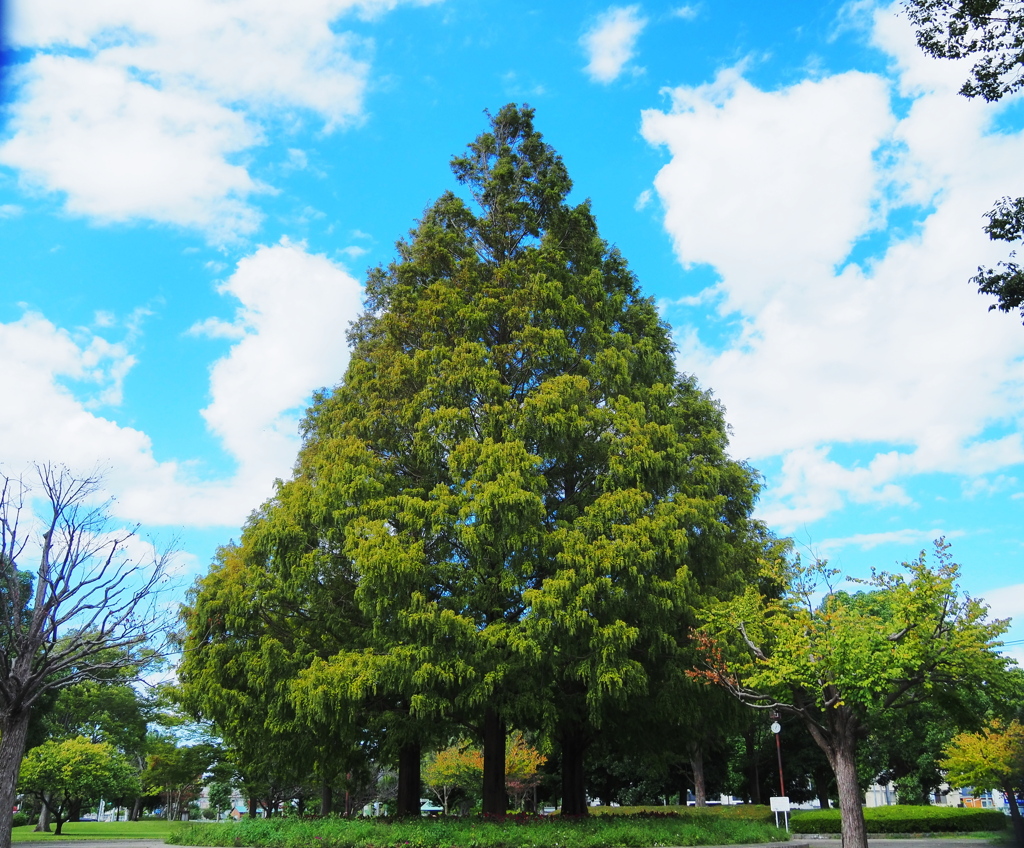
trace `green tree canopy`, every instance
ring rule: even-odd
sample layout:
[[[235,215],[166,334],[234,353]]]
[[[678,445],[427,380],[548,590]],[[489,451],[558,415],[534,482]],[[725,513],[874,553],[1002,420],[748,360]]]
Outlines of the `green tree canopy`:
[[[338,635],[341,599],[319,583],[315,589],[299,576],[299,567],[284,575],[261,568],[261,558],[234,544],[222,547],[208,573],[197,581],[181,611],[186,629],[176,694],[184,709],[197,719],[212,722],[230,750],[229,763],[254,808],[256,799],[272,810],[282,794],[314,779],[314,772],[326,783],[352,766],[351,728],[346,732],[343,718],[336,716],[330,729],[311,721],[298,721],[289,690],[298,671],[318,655],[329,655],[350,642]]]
[[[55,835],[59,835],[73,805],[90,800],[111,799],[133,794],[138,791],[138,777],[135,768],[111,744],[91,742],[83,736],[71,739],[51,740],[28,751],[22,762],[18,783],[20,791],[33,794],[47,806],[56,825]]]
[[[1008,723],[995,719],[978,732],[957,734],[947,745],[942,763],[949,785],[956,787],[969,786],[985,790],[998,789],[1005,793],[1014,827],[1015,835],[1018,845],[1024,845],[1024,824],[1017,802],[1018,795],[1024,791],[1024,726],[1016,718]]]
[[[904,564],[905,574],[876,573],[869,582],[870,591],[850,595],[833,587],[838,574],[821,563],[793,567],[790,589],[780,600],[767,600],[753,589],[714,608],[703,629],[704,678],[724,687],[752,707],[791,714],[799,718],[826,756],[837,780],[844,842],[849,848],[867,848],[857,771],[857,745],[862,734],[870,729],[875,718],[899,707],[938,695],[951,700],[981,686],[997,688],[1005,683],[1007,660],[998,653],[998,638],[1007,628],[1006,621],[987,621],[985,605],[958,593],[959,567],[952,560],[945,542],[936,542],[936,567],[929,566],[924,556]]]

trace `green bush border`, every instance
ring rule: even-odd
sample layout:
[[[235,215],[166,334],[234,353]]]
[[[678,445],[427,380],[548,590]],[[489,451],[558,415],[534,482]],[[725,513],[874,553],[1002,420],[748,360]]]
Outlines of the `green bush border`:
[[[305,818],[246,819],[236,824],[192,823],[176,826],[167,841],[174,845],[262,848],[654,848],[658,846],[692,846],[763,843],[788,840],[788,834],[773,825],[734,814],[682,811],[668,813],[633,812],[572,818],[559,816],[509,816],[498,820],[474,817],[395,820],[359,818],[349,820],[333,817],[319,819]]]
[[[1000,810],[935,806],[892,805],[864,808],[866,828],[869,834],[892,833],[919,833],[1000,831],[1006,827],[1006,817]],[[798,833],[819,834],[841,832],[839,809],[822,810],[794,811],[791,815],[791,830]]]

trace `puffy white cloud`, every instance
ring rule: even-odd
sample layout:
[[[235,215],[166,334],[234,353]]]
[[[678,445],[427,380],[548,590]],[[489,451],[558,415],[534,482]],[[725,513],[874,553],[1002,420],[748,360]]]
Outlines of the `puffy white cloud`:
[[[723,275],[727,309],[757,310],[767,304],[781,287],[799,285],[815,275],[826,273],[848,253],[856,238],[880,222],[872,206],[883,177],[875,171],[874,152],[894,127],[886,82],[873,75],[852,72],[818,81],[809,80],[776,92],[760,91],[744,79],[738,69],[729,69],[709,85],[672,89],[670,111],[644,111],[642,133],[649,142],[667,147],[672,159],[657,175],[655,186],[665,208],[665,225],[675,243],[677,255],[685,264],[710,263]]]
[[[269,479],[286,475],[298,447],[296,422],[313,389],[338,382],[348,362],[347,327],[361,309],[362,286],[350,275],[324,256],[309,254],[303,247],[284,240],[276,246],[262,247],[239,263],[235,272],[220,288],[221,293],[235,297],[240,303],[234,322],[226,323],[203,322],[195,331],[238,338],[228,354],[211,368],[211,402],[201,413],[228,451],[242,461],[248,473]]]
[[[252,193],[263,189],[236,156],[262,142],[261,123],[276,117],[299,123],[303,113],[312,115],[328,130],[361,120],[373,44],[337,27],[344,15],[372,16],[394,8],[400,0],[300,0],[287,4],[266,0],[185,0],[172,4],[109,0],[83,4],[74,0],[27,0],[14,5],[10,35],[13,44],[36,51],[16,75],[18,94],[10,114],[11,137],[0,148],[0,162],[20,170],[28,183],[66,195],[68,210],[104,220],[147,219],[199,228],[218,241],[254,230],[259,217],[247,200]]]
[[[580,40],[589,60],[584,70],[595,81],[606,84],[618,78],[634,55],[635,43],[648,20],[642,16],[639,5],[622,7],[613,6],[601,14]]]
[[[112,222],[141,217],[207,230],[217,239],[254,230],[259,218],[245,200],[258,187],[244,167],[227,162],[227,157],[257,143],[260,133],[244,116],[192,92],[159,90],[132,77],[127,69],[76,57],[42,55],[33,60],[25,71],[24,98],[15,108],[10,124],[15,135],[0,148],[0,160],[22,172],[24,181],[48,190],[65,192],[69,211]]]
[[[339,380],[347,363],[346,326],[360,312],[360,286],[348,273],[322,256],[309,254],[302,246],[287,243],[261,248],[241,261],[221,290],[240,302],[235,320],[229,323],[236,344],[211,368],[211,402],[202,415],[238,467],[232,477],[201,479],[191,461],[158,461],[147,434],[99,415],[94,409],[118,399],[122,378],[133,365],[132,342],[138,330],[129,318],[127,341],[114,342],[91,330],[68,332],[33,311],[0,327],[0,360],[5,363],[5,393],[17,401],[0,406],[0,442],[5,446],[3,471],[16,474],[33,461],[44,460],[66,464],[79,473],[106,472],[106,489],[115,496],[114,516],[153,527],[172,525],[238,527],[251,509],[270,494],[273,479],[288,476],[298,445],[298,419],[311,391]],[[196,331],[207,332],[226,323],[204,322]]]
[[[685,265],[708,263],[721,275],[717,286],[689,304],[712,301],[731,338],[714,345],[692,331],[680,333],[680,366],[695,373],[722,398],[735,431],[734,453],[755,460],[780,456],[782,473],[771,480],[763,515],[784,530],[821,517],[847,503],[908,503],[905,483],[916,474],[940,471],[972,476],[991,473],[1024,461],[1020,434],[986,436],[991,425],[1012,425],[1024,417],[1024,333],[1015,317],[992,314],[967,281],[979,263],[994,262],[1006,253],[981,232],[981,214],[1002,194],[1024,194],[1024,177],[1016,165],[1024,156],[1024,133],[989,132],[997,108],[956,96],[961,77],[945,64],[920,55],[906,21],[880,10],[873,31],[878,44],[892,56],[895,79],[854,72],[808,80],[772,92],[755,88],[738,69],[723,71],[713,84],[673,89],[669,110],[644,112],[643,132],[649,143],[666,146],[671,157],[654,181],[679,260]],[[859,245],[893,215],[905,216],[904,232],[869,250]],[[863,446],[861,463],[852,466],[829,456],[834,445]],[[913,98],[905,117],[897,117],[892,104],[893,87]]]

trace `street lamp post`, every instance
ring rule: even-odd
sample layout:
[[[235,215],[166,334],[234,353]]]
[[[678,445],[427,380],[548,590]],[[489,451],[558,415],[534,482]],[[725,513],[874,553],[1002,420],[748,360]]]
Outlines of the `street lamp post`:
[[[782,763],[780,737],[781,725],[778,720],[779,716],[778,712],[773,710],[771,714],[772,720],[771,729],[775,736],[777,754],[779,777],[780,797],[785,797],[786,794],[784,786],[784,781]]]
[[[773,709],[771,713],[772,720],[771,729],[775,736],[778,762],[780,796],[771,800],[771,806],[776,818],[776,826],[778,826],[778,813],[783,812],[787,833],[789,829],[788,819],[790,807],[785,791],[782,763],[780,737],[781,725],[779,721],[779,713]]]

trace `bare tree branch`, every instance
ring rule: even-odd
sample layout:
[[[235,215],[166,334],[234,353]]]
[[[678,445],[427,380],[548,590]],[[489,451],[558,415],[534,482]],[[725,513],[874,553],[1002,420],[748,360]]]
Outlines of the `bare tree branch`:
[[[164,614],[157,602],[171,551],[155,552],[145,561],[138,561],[130,548],[139,528],[111,531],[107,503],[96,503],[101,487],[99,474],[80,476],[63,466],[42,464],[35,467],[38,484],[34,489],[24,478],[0,474],[0,700],[0,848],[9,848],[14,791],[32,708],[44,692],[100,677],[107,671],[140,666],[144,650],[151,659],[150,642],[155,634],[168,631]],[[26,558],[33,557],[36,565],[22,568]],[[38,507],[39,519],[33,519],[33,507]]]

